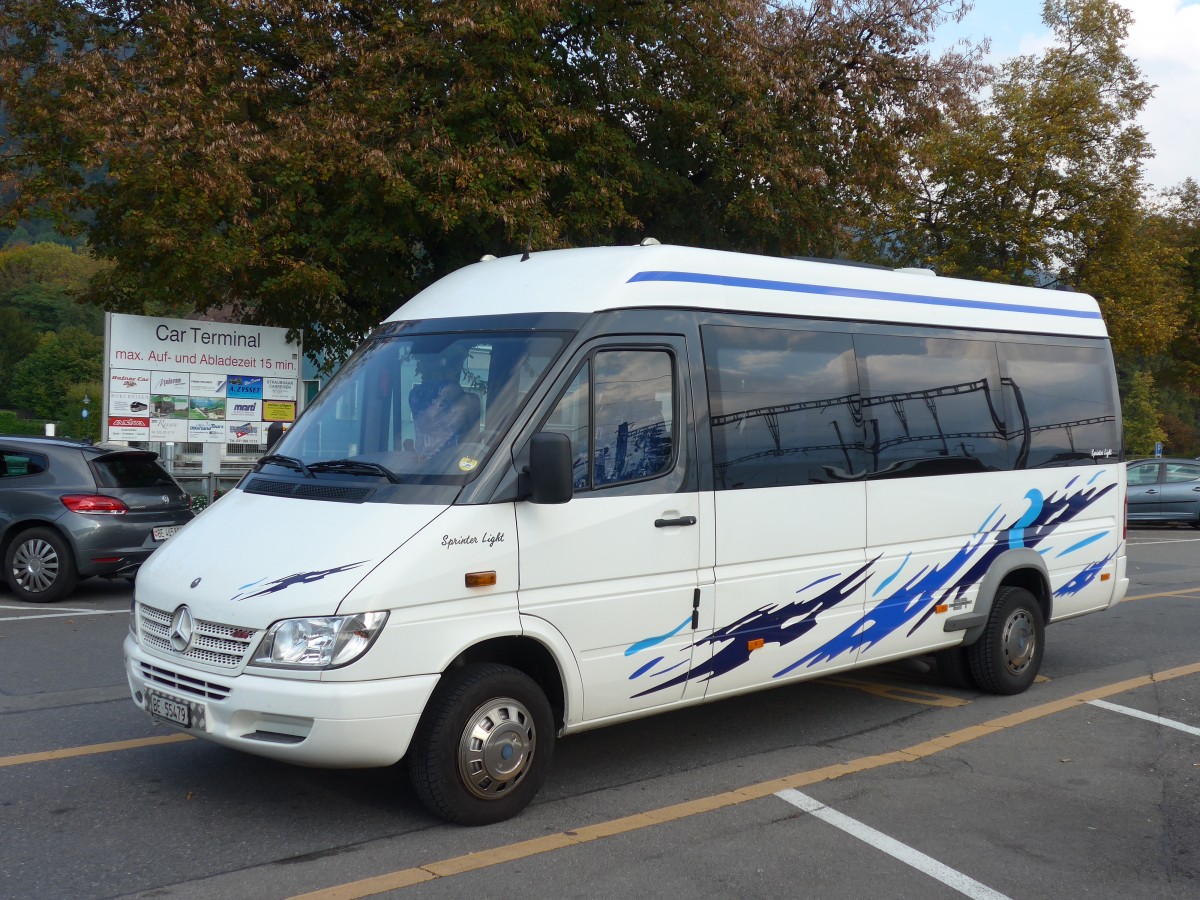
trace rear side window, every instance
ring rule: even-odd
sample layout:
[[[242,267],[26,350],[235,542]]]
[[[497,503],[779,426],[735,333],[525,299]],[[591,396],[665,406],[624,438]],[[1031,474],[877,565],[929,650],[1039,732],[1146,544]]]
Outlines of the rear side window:
[[[175,487],[174,482],[164,469],[151,457],[135,455],[120,455],[109,457],[103,457],[93,462],[98,484],[102,487],[119,488],[167,487]]]
[[[1009,469],[1009,451],[1000,389],[1001,380],[995,344],[989,341],[881,335],[859,335],[855,337],[871,476],[877,478],[1004,470]]]
[[[27,454],[16,452],[2,451],[0,455],[0,477],[9,477],[39,474],[46,471],[48,463],[46,457],[38,454]]]
[[[850,334],[733,326],[704,326],[703,337],[717,482],[720,489],[743,489],[831,482],[851,478],[863,468],[863,427],[853,346]]]
[[[1054,466],[1090,464],[1118,456],[1122,444],[1116,412],[1118,405],[1111,376],[1111,358],[1107,348],[1038,344],[1001,343],[999,347],[1005,397],[1005,406],[1009,440],[1014,452],[1013,468],[1020,469]]]
[[[1170,463],[1166,465],[1166,476],[1165,481],[1168,483],[1181,483],[1200,479],[1200,465],[1184,464],[1176,464]]]

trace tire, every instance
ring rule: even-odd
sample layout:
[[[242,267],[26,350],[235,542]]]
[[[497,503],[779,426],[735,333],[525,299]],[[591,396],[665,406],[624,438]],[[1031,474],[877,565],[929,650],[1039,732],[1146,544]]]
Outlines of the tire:
[[[512,667],[482,662],[445,673],[436,687],[421,718],[409,752],[409,772],[416,793],[431,812],[451,822],[467,825],[491,824],[510,818],[526,807],[539,790],[549,771],[555,743],[554,716],[545,694],[532,679]]]
[[[6,580],[18,599],[35,603],[55,602],[70,594],[78,581],[73,555],[67,542],[58,532],[47,528],[31,528],[17,535],[8,548],[4,560]]]
[[[935,652],[934,657],[940,677],[951,686],[964,689],[975,690],[978,686],[972,674],[968,657],[968,647],[957,646]]]
[[[1037,676],[1044,650],[1044,618],[1039,604],[1029,591],[1018,587],[1005,587],[997,593],[983,634],[978,641],[966,650],[972,676],[980,689],[992,694],[1009,695],[1024,692]]]

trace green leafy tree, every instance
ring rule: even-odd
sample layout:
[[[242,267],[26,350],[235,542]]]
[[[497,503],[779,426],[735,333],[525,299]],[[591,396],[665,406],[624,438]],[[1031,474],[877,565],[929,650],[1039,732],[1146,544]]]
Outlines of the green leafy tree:
[[[857,234],[868,199],[894,181],[903,150],[937,121],[937,107],[954,104],[972,78],[974,59],[957,51],[935,59],[921,48],[941,20],[962,10],[960,0],[851,0],[789,4],[761,0],[564,2],[560,0],[405,2],[401,0],[277,0],[273,2],[120,0],[10,0],[0,8],[0,92],[13,140],[0,156],[0,185],[16,197],[8,216],[54,215],[64,228],[84,228],[95,253],[115,264],[92,281],[90,296],[105,307],[134,313],[154,308],[227,309],[245,321],[305,328],[307,349],[334,358],[368,328],[435,278],[489,253],[635,240],[646,233],[665,241],[781,253],[830,252]]]
[[[1114,330],[1114,344],[1120,354],[1162,349],[1173,337],[1180,298],[1164,268],[1172,263],[1171,249],[1143,230],[1142,167],[1151,150],[1135,119],[1152,93],[1124,46],[1131,14],[1112,0],[1045,0],[1043,18],[1054,34],[1054,43],[1040,54],[1013,57],[1000,66],[986,99],[947,110],[942,124],[914,146],[905,187],[883,212],[884,229],[875,236],[893,257],[909,264],[932,265],[944,274],[1031,285],[1054,273],[1057,283],[1090,291],[1098,297]]]
[[[1124,424],[1125,451],[1130,457],[1151,455],[1157,442],[1163,441],[1167,438],[1155,400],[1153,375],[1145,370],[1134,373],[1122,395],[1122,409]]]
[[[68,385],[54,418],[61,423],[59,434],[76,438],[96,441],[100,439],[101,419],[104,413],[103,406],[103,384],[101,379],[89,382],[77,383]],[[81,413],[84,409],[89,413],[85,418]],[[88,402],[84,403],[86,397]]]
[[[56,330],[69,326],[81,326],[98,335],[103,332],[103,313],[96,307],[81,302],[80,297],[86,292],[93,277],[108,266],[84,250],[75,250],[62,244],[45,242],[31,245],[13,245],[0,251],[0,308],[16,310],[40,331]]]
[[[100,383],[103,378],[103,338],[92,334],[82,328],[73,325],[58,332],[48,332],[40,336],[36,348],[16,367],[11,388],[11,396],[15,406],[37,417],[52,420],[71,417],[65,406],[71,385]]]
[[[10,393],[12,381],[17,365],[37,347],[37,332],[27,318],[17,310],[0,308],[0,407],[8,406],[11,402]]]

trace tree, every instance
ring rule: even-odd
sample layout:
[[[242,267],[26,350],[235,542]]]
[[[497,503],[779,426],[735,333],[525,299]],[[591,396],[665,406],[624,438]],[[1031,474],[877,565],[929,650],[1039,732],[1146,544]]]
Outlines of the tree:
[[[1125,447],[1126,454],[1131,457],[1152,455],[1157,442],[1165,441],[1167,436],[1161,424],[1161,420],[1154,397],[1154,381],[1152,373],[1141,371],[1133,374],[1127,387],[1122,393],[1122,405]]]
[[[1102,252],[1120,253],[1136,235],[1136,211],[1141,199],[1142,166],[1151,149],[1135,119],[1152,92],[1123,48],[1131,14],[1111,0],[1045,0],[1043,16],[1056,41],[1040,55],[1017,56],[1001,64],[986,99],[946,109],[942,123],[914,146],[904,191],[892,197],[883,217],[888,226],[875,236],[894,258],[909,264],[932,265],[945,274],[1032,285],[1052,272],[1060,282],[1077,287]],[[1118,312],[1121,300],[1100,292],[1100,301]],[[1141,294],[1133,303],[1148,303],[1150,298]],[[1112,236],[1119,229],[1125,242]]]
[[[48,242],[30,245],[14,245],[0,250],[0,307],[15,310],[37,329],[43,331],[55,330],[72,325],[83,326],[99,336],[103,330],[103,314],[97,307],[82,304],[79,299],[87,290],[92,278],[107,266],[83,250],[74,250],[61,244]]]
[[[228,308],[245,321],[306,328],[306,348],[335,357],[368,328],[433,279],[491,252],[632,240],[649,233],[662,240],[781,253],[833,252],[857,232],[868,199],[893,181],[902,149],[935,123],[938,104],[952,104],[972,76],[973,59],[956,52],[935,60],[920,48],[942,18],[960,12],[961,0],[819,0],[798,4],[753,0],[714,0],[708,3],[547,0],[411,2],[400,0],[278,0],[274,2],[118,0],[11,0],[0,9],[0,89],[13,139],[0,157],[0,186],[16,192],[10,216],[52,215],[87,232],[92,250],[115,265],[94,279],[89,297],[108,308],[137,313],[152,304]]]
[[[0,308],[0,407],[6,407],[11,402],[10,393],[13,376],[18,363],[31,353],[37,345],[37,332],[25,316],[16,310]]]
[[[48,332],[40,336],[36,349],[17,366],[10,391],[12,400],[17,407],[43,419],[72,419],[71,411],[64,407],[71,385],[101,383],[103,378],[103,338],[92,334],[80,327],[72,326],[57,332]],[[73,416],[79,416],[76,408]]]

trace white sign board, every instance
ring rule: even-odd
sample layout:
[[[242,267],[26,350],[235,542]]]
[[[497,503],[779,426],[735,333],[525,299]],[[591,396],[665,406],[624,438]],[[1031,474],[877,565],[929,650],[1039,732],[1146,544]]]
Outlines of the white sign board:
[[[285,328],[139,316],[107,313],[105,335],[105,384],[103,438],[114,440],[265,444],[265,413],[273,420],[286,415],[293,419],[300,400],[302,345],[287,342]]]

